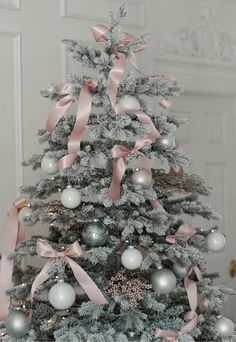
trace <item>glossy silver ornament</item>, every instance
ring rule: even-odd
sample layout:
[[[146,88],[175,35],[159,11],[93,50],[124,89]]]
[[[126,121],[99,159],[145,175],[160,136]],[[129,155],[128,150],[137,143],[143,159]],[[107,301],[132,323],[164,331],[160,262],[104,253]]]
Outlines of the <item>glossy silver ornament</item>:
[[[174,273],[180,277],[180,278],[184,278],[186,275],[188,270],[186,269],[188,268],[183,265],[179,263],[174,263],[173,265],[173,269]]]
[[[5,322],[5,326],[8,334],[14,337],[19,338],[25,335],[26,335],[29,330],[30,325],[25,312],[24,312],[20,309],[15,309],[14,311],[10,312],[6,318]]]
[[[99,221],[95,219],[91,222],[86,224],[82,231],[82,237],[83,241],[87,246],[92,247],[97,247],[105,245],[107,241],[108,237],[108,231],[106,227],[102,225]]]
[[[122,96],[121,96],[117,102],[117,103],[121,108],[128,109],[140,110],[140,104],[139,100],[132,96],[128,95],[124,95]]]
[[[176,140],[175,142],[175,137],[171,136],[171,135],[169,136],[165,135],[167,136],[162,136],[157,142],[160,147],[164,150],[172,150],[175,148]]]
[[[41,165],[41,169],[46,173],[50,175],[56,174],[58,171],[58,161],[57,159],[53,157],[49,157],[46,155],[42,158]]]
[[[176,286],[176,277],[174,273],[170,270],[165,268],[161,268],[153,272],[151,276],[151,280],[152,286],[154,291],[157,291],[161,293],[162,294],[167,294],[174,290]]]
[[[137,168],[133,174],[132,175],[132,183],[135,185],[141,185],[144,189],[148,189],[152,184],[153,178],[152,180],[152,175],[148,170],[142,169]]]
[[[216,331],[219,333],[220,337],[225,338],[229,337],[230,336],[234,333],[234,324],[229,318],[225,317],[221,317],[216,321],[215,326]]]
[[[32,208],[27,206],[28,207],[22,207],[24,208],[20,209],[18,216],[19,221],[26,226],[30,226],[34,224],[30,222],[26,222],[25,219],[30,218],[31,218],[33,212]]]
[[[55,308],[59,310],[64,310],[68,309],[74,304],[76,297],[75,291],[73,287],[69,284],[65,283],[63,279],[59,279],[57,283],[58,284],[53,285],[49,292],[48,297],[50,304]]]
[[[212,231],[207,237],[207,243],[209,250],[214,251],[219,251],[223,249],[225,245],[226,241],[225,237],[221,232],[217,231]]]

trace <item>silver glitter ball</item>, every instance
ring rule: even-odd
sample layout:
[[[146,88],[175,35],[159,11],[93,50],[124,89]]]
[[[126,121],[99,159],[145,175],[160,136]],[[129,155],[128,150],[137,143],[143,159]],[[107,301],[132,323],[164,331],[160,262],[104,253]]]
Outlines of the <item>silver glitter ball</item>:
[[[92,247],[97,247],[105,245],[107,241],[108,237],[108,230],[102,224],[97,221],[99,220],[94,220],[93,222],[86,224],[82,231],[82,235],[83,241],[87,246]]]
[[[151,280],[152,286],[154,291],[157,291],[161,293],[162,294],[167,294],[174,290],[176,286],[176,277],[174,273],[171,270],[164,268],[160,269],[159,269],[153,272],[151,276]]]
[[[5,321],[5,326],[8,334],[14,337],[19,338],[27,334],[28,330],[29,330],[30,324],[28,320],[27,321],[27,316],[24,311],[19,310],[15,310],[11,312],[10,312]]]
[[[184,278],[186,276],[187,272],[187,268],[183,265],[179,263],[174,263],[173,265],[173,269],[174,273],[180,277],[180,278]]]
[[[216,331],[219,333],[220,337],[225,338],[229,337],[230,336],[234,333],[234,324],[229,318],[225,317],[221,317],[216,321],[215,326]]]
[[[175,139],[176,138],[170,135],[170,136],[165,135],[167,136],[163,136],[159,139],[158,140],[158,145],[164,150],[173,150],[175,146],[176,142]]]
[[[144,189],[148,189],[152,184],[152,180],[153,181],[151,173],[147,170],[141,169],[136,169],[136,170],[132,175],[132,183],[135,185],[141,185]]]

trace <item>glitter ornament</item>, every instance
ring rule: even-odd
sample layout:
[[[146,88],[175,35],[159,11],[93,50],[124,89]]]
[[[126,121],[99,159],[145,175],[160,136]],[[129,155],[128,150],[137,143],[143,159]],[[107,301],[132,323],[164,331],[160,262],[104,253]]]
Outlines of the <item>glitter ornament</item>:
[[[230,336],[234,333],[234,324],[229,318],[225,317],[222,317],[218,319],[215,324],[215,328],[218,333],[222,338],[226,338]]]
[[[105,226],[104,227],[101,223],[100,224],[98,219],[94,219],[93,222],[86,224],[82,231],[82,235],[83,241],[87,246],[92,247],[96,247],[103,246],[107,242],[108,236],[108,231]]]
[[[46,173],[50,175],[56,174],[58,171],[58,160],[56,158],[52,157],[44,156],[41,162],[41,169]]]
[[[143,259],[142,253],[137,249],[133,246],[129,246],[122,254],[121,257],[121,261],[124,267],[130,270],[132,270],[136,269],[141,266]]]
[[[60,199],[63,206],[70,209],[74,209],[74,208],[78,207],[81,202],[81,195],[79,191],[71,186],[67,186],[67,188],[66,189],[62,191]]]
[[[55,308],[59,310],[64,310],[68,309],[74,304],[76,297],[76,295],[74,289],[70,284],[66,283],[65,283],[63,279],[59,279],[57,283],[50,289],[48,297],[50,304]]]
[[[19,338],[25,335],[28,331],[30,326],[26,313],[24,312],[19,308],[14,308],[14,311],[11,311],[6,318],[5,322],[5,326],[8,334],[14,337]]]
[[[148,189],[151,185],[153,180],[152,177],[152,175],[148,170],[142,169],[137,168],[133,174],[132,175],[132,183],[135,185],[141,185],[144,189]]]
[[[159,292],[162,294],[167,294],[174,290],[176,286],[176,277],[174,273],[170,270],[165,268],[160,268],[152,273],[151,277],[151,281],[152,285],[154,291],[158,291]]]

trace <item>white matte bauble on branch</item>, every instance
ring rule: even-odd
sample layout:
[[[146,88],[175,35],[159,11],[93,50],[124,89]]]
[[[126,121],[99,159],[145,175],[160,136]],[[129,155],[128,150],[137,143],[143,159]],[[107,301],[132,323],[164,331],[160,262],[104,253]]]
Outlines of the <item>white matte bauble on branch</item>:
[[[175,137],[170,135],[171,136],[169,136],[165,135],[167,136],[162,136],[161,138],[157,140],[158,146],[162,147],[161,148],[161,149],[166,150],[172,150],[174,149],[176,144]]]
[[[32,215],[33,211],[31,207],[22,207],[24,208],[20,209],[18,216],[19,222],[27,226],[30,226],[34,223],[28,222],[26,222],[25,219],[28,219],[32,217]]]
[[[153,272],[151,276],[151,280],[152,286],[154,291],[158,291],[159,292],[162,294],[167,294],[171,292],[175,289],[176,285],[176,277],[174,273],[170,270],[165,268],[161,268]]]
[[[215,326],[216,331],[219,333],[220,337],[225,338],[229,337],[230,336],[234,333],[234,324],[229,318],[225,317],[221,317],[216,321]]]
[[[120,98],[117,102],[118,106],[119,106],[125,109],[129,109],[140,110],[140,104],[139,100],[132,96],[128,95],[125,95],[121,97]]]
[[[221,232],[217,231],[212,231],[207,237],[207,243],[209,250],[214,251],[219,251],[223,249],[225,245],[226,241],[225,237]]]
[[[152,180],[152,175],[148,170],[142,169],[137,168],[133,174],[132,175],[132,183],[135,185],[141,185],[144,189],[148,189],[152,184],[153,178]]]
[[[24,312],[20,309],[14,309],[16,310],[10,312],[6,318],[5,322],[5,326],[8,334],[14,337],[19,338],[25,335],[26,335],[29,330],[30,325],[29,321],[25,312]]]
[[[62,191],[60,199],[63,206],[70,209],[74,209],[74,208],[78,207],[81,202],[81,195],[79,191],[71,186],[67,186],[67,188],[66,189]]]
[[[98,219],[94,219],[93,222],[86,224],[82,231],[82,235],[83,241],[87,246],[91,247],[95,247],[104,246],[107,241],[108,237],[108,231],[105,226],[104,227],[101,223],[100,224]]]
[[[136,269],[141,266],[143,259],[142,253],[137,249],[133,246],[128,246],[128,248],[122,253],[121,258],[122,265],[126,268],[130,270],[132,270]]]
[[[74,304],[76,297],[75,291],[73,287],[69,284],[64,282],[64,280],[60,279],[59,279],[57,283],[50,289],[48,297],[50,304],[55,308],[59,310],[65,310],[70,308]]]
[[[44,156],[41,162],[41,169],[46,173],[50,175],[56,174],[58,171],[58,161],[57,159],[52,157]]]
[[[185,278],[187,273],[187,268],[183,265],[179,263],[174,263],[173,265],[173,269],[174,273],[180,277],[181,278]]]

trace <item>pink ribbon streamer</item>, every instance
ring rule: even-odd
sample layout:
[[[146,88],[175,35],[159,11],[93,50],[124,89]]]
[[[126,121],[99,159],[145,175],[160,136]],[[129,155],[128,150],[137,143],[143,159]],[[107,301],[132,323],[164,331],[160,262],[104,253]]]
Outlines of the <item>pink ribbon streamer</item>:
[[[93,303],[99,305],[104,304],[108,304],[107,300],[94,282],[78,263],[76,263],[72,258],[81,256],[84,253],[77,241],[70,245],[66,250],[62,252],[58,252],[51,247],[47,241],[42,239],[37,239],[37,252],[38,256],[43,257],[49,258],[49,259],[41,271],[35,279],[32,285],[31,292],[31,301],[33,300],[34,294],[37,288],[50,278],[48,273],[52,266],[56,258],[63,258],[65,261],[71,268],[76,279],[88,296]]]
[[[18,242],[24,240],[24,225],[19,223],[18,218],[18,210],[28,205],[25,197],[19,197],[14,201],[13,206],[9,212],[6,226],[4,236],[4,240],[2,250],[2,254],[0,272],[0,320],[4,320],[8,314],[9,310],[10,302],[10,297],[5,294],[6,290],[12,286],[12,276],[14,264],[14,260],[8,260],[8,256],[15,251],[15,248]]]
[[[174,244],[177,242],[177,238],[180,238],[186,241],[190,239],[195,233],[196,235],[196,230],[191,224],[187,223],[186,223],[182,225],[181,225],[178,229],[174,235],[169,235],[166,237],[166,241],[169,243]]]

